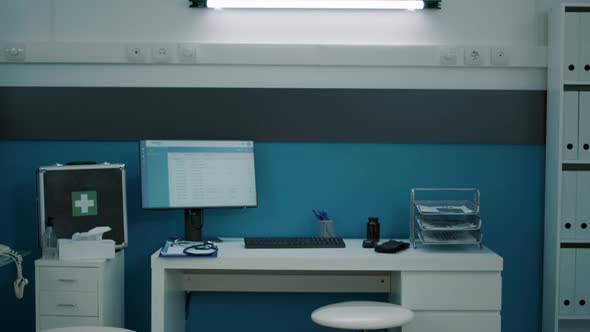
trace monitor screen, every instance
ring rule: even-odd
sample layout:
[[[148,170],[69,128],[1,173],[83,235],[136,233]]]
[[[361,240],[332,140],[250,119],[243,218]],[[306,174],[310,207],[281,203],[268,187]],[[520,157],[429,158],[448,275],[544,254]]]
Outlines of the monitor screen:
[[[149,209],[176,208],[244,207],[256,206],[256,195],[254,153],[254,145],[252,141],[199,141],[145,140],[140,142],[140,154],[142,193],[142,206]]]

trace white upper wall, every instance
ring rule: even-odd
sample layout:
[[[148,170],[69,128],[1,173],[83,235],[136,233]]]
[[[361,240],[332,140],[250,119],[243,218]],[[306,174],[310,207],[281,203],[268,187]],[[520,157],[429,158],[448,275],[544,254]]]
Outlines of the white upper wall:
[[[0,44],[8,42],[34,43],[38,42],[75,43],[149,43],[166,42],[266,44],[417,45],[505,46],[519,48],[532,48],[546,45],[546,14],[551,0],[443,0],[443,10],[406,11],[308,10],[214,10],[190,9],[186,0],[6,0],[0,2]],[[98,65],[82,64],[0,64],[0,85],[86,85],[213,86],[240,86],[301,87],[316,86],[317,77],[298,67],[288,66],[266,67],[193,65],[168,71],[165,65],[125,65],[124,74],[116,74],[122,69],[121,65],[105,64]],[[404,88],[426,88],[545,89],[544,68],[406,68],[384,67],[377,76],[372,76],[376,69],[343,68],[326,70],[319,87]],[[135,71],[144,74],[148,66],[154,73],[147,82],[128,77]],[[366,81],[342,80],[347,73],[362,77]],[[241,72],[248,72],[251,76],[231,76]],[[67,70],[69,75],[59,75]],[[378,78],[374,84],[371,77]],[[414,76],[410,81],[407,75]]]
[[[0,41],[78,41],[93,42],[170,41],[250,43],[316,43],[421,45],[460,44],[546,45],[545,18],[549,0],[443,0],[443,10],[406,11],[308,10],[212,10],[190,9],[187,0],[7,0],[0,2]]]

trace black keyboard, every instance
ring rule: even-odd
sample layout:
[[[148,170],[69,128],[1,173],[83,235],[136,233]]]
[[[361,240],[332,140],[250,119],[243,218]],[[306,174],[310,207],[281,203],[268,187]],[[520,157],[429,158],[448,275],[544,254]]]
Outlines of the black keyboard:
[[[344,248],[345,244],[342,238],[338,237],[248,237],[244,239],[245,247],[251,249],[267,249],[290,248]]]

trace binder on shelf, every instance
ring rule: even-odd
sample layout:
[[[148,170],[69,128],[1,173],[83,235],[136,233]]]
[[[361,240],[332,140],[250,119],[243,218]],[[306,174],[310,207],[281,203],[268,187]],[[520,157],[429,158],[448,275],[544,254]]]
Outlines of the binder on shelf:
[[[564,94],[564,104],[563,135],[562,158],[565,160],[578,160],[578,107],[579,102],[578,97],[579,93],[576,91],[566,91]]]
[[[559,280],[559,316],[570,316],[574,315],[575,287],[575,279],[576,249],[572,248],[564,248],[560,249]]]
[[[575,239],[576,232],[577,193],[577,172],[573,171],[562,172],[562,201],[561,218],[560,239]]]
[[[575,290],[574,311],[576,316],[590,316],[590,249],[584,249],[576,249],[575,268]]]
[[[580,35],[581,42],[580,46],[581,50],[580,61],[580,68],[579,77],[580,81],[585,82],[590,82],[590,68],[585,66],[590,66],[590,15],[587,13],[583,13],[580,17],[580,25],[581,37]]]
[[[574,12],[567,12],[565,15],[565,34],[564,67],[564,77],[565,81],[578,81],[578,73],[580,70],[580,62],[579,64],[581,34],[580,27],[580,13]]]
[[[585,161],[590,161],[590,92],[579,92],[579,101],[578,105],[579,109],[578,138],[578,159]]]
[[[575,231],[575,238],[581,240],[590,240],[590,231],[588,227],[590,223],[590,204],[588,204],[588,200],[590,200],[590,172],[586,171],[577,172],[577,207]]]

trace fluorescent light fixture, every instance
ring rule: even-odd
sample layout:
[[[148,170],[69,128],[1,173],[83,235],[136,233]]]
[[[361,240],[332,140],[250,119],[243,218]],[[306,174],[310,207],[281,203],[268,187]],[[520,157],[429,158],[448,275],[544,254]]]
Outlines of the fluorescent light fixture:
[[[283,9],[402,9],[415,10],[424,8],[424,0],[207,0],[207,8],[234,8]]]
[[[441,9],[441,0],[189,0],[192,8],[215,8],[219,9],[228,8],[255,9],[381,9],[404,9],[408,10],[429,9]]]

